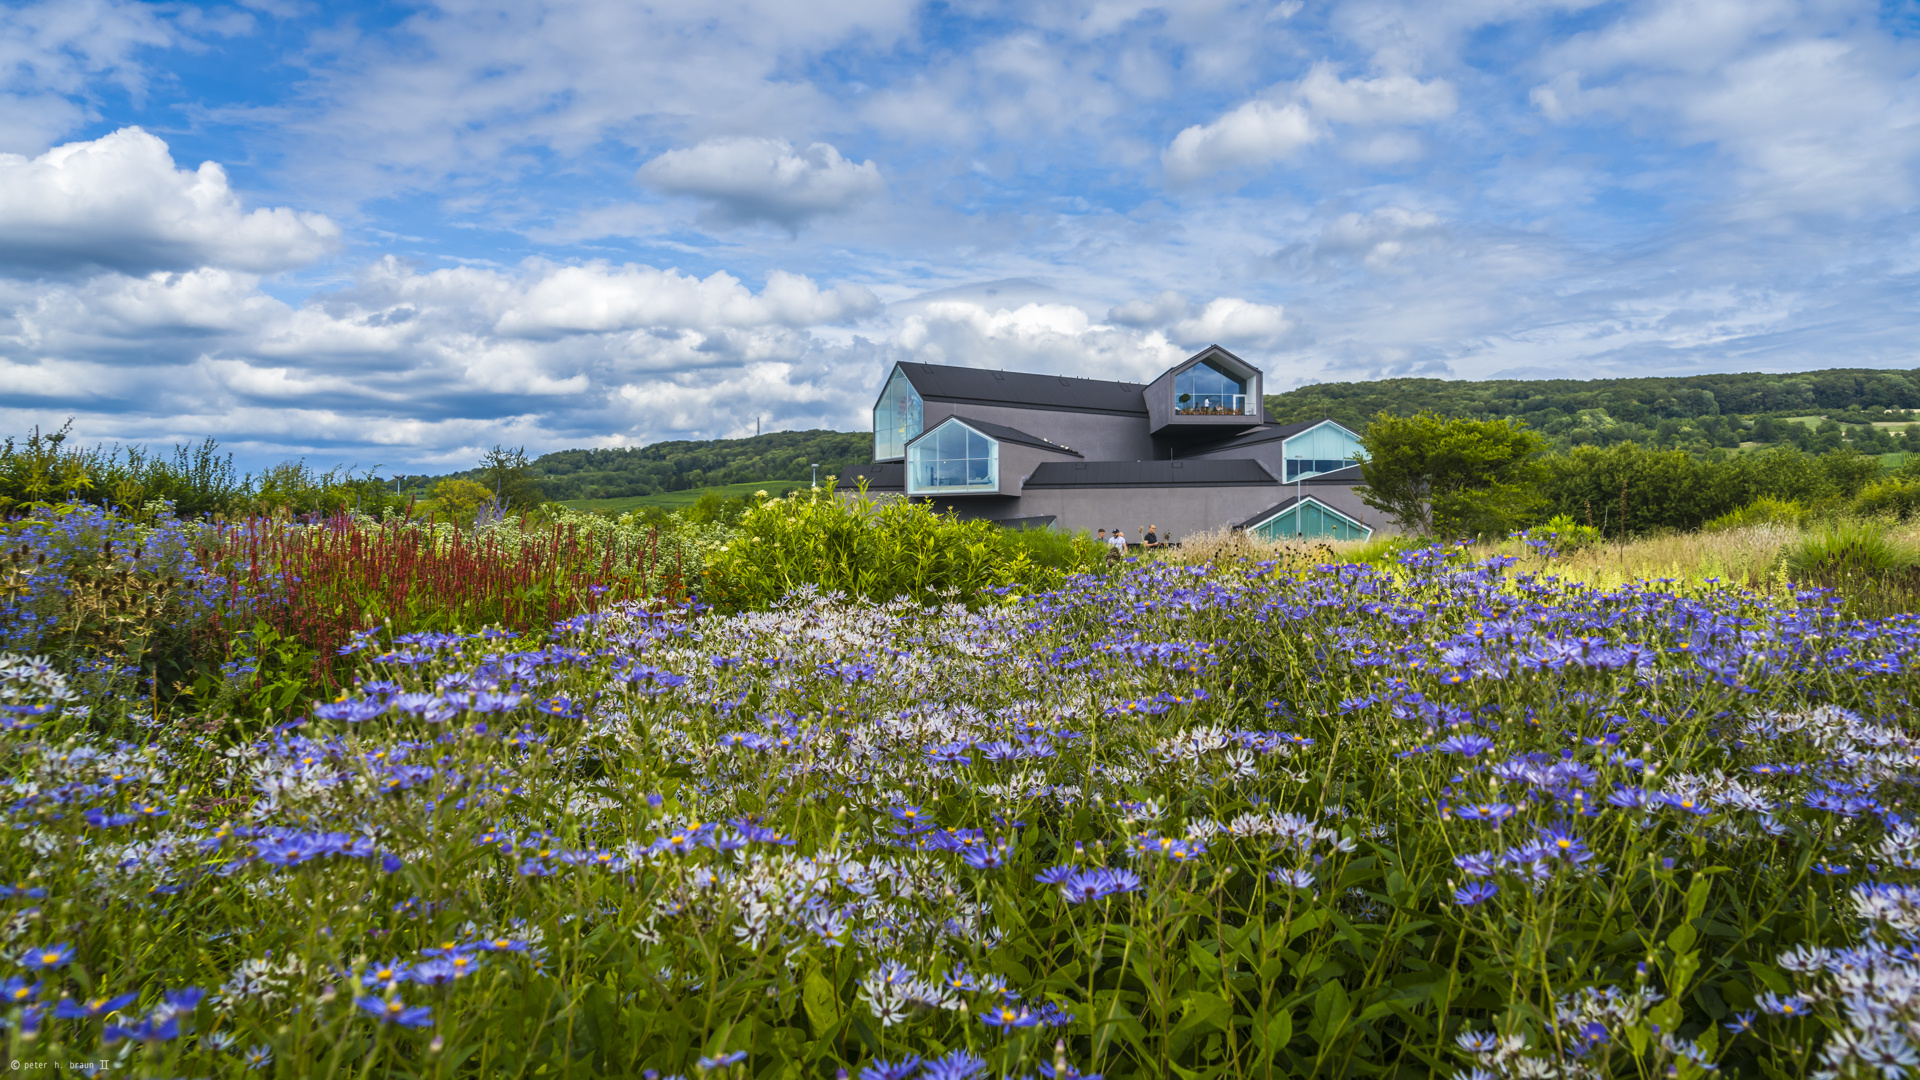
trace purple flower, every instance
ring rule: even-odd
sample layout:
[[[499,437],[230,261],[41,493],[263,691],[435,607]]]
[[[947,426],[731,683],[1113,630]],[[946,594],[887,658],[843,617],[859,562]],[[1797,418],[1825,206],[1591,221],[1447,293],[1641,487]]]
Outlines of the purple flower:
[[[1083,903],[1105,899],[1111,896],[1136,891],[1141,883],[1137,874],[1124,869],[1101,868],[1093,870],[1077,872],[1068,877],[1060,886],[1062,894],[1070,903]]]
[[[83,1001],[76,1001],[72,999],[63,999],[54,1005],[54,1017],[62,1019],[94,1019],[119,1010],[135,1001],[138,995],[134,993],[127,993],[115,997],[90,999]]]
[[[1453,736],[1435,745],[1434,750],[1471,758],[1492,749],[1495,745],[1493,740],[1483,736],[1467,734]]]
[[[907,1080],[920,1068],[922,1059],[917,1055],[908,1054],[897,1062],[889,1062],[883,1059],[875,1059],[863,1067],[859,1074],[860,1080]]]
[[[431,1025],[431,1009],[427,1006],[408,1007],[398,997],[386,1001],[374,996],[364,996],[356,999],[356,1005],[370,1015],[386,1023],[415,1028]]]
[[[1472,882],[1454,891],[1454,901],[1461,906],[1475,906],[1493,897],[1498,891],[1498,887],[1489,882]]]
[[[704,1071],[730,1066],[746,1060],[748,1056],[748,1052],[744,1050],[740,1050],[709,1057],[703,1057],[699,1059],[698,1064],[699,1068]]]
[[[149,1044],[170,1041],[179,1036],[178,1020],[170,1016],[163,1018],[156,1014],[131,1025],[106,1025],[103,1034],[103,1041],[109,1045],[127,1039]]]
[[[74,955],[74,948],[66,942],[47,947],[34,949],[28,952],[20,963],[30,970],[47,970],[62,967],[69,963]]]
[[[1040,1018],[1026,1009],[1017,1006],[1010,1002],[1002,1002],[1001,1004],[984,1010],[979,1014],[981,1021],[989,1026],[1009,1029],[1033,1027],[1040,1022]]]

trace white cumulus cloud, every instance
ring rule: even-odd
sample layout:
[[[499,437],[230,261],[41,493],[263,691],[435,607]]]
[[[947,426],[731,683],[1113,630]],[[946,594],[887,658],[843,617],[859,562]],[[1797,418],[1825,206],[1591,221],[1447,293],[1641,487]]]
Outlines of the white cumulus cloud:
[[[878,168],[871,160],[858,163],[847,160],[833,145],[817,142],[798,150],[788,140],[763,138],[714,138],[690,148],[667,151],[641,167],[637,178],[655,191],[707,200],[707,220],[721,226],[768,222],[794,231],[813,217],[848,210],[880,192],[885,185]]]
[[[1230,297],[1221,297],[1211,301],[1190,317],[1180,321],[1171,328],[1172,336],[1178,341],[1195,346],[1216,343],[1224,345],[1255,346],[1276,344],[1292,326],[1280,305],[1268,305]]]
[[[1457,111],[1456,89],[1442,78],[1423,81],[1401,72],[1370,78],[1341,79],[1333,67],[1320,63],[1296,84],[1274,88],[1260,98],[1241,104],[1210,123],[1190,126],[1180,132],[1162,154],[1162,163],[1172,183],[1187,183],[1221,171],[1262,167],[1291,158],[1331,134],[1329,124],[1368,126],[1421,124],[1444,119]],[[1403,160],[1418,153],[1418,143],[1408,138],[1385,139],[1375,136],[1356,146],[1356,158],[1373,161]]]
[[[283,208],[245,210],[219,165],[210,161],[191,171],[177,168],[164,141],[134,126],[92,141],[64,144],[33,158],[12,154],[0,155],[0,266],[27,272],[66,272],[90,266],[132,272],[218,267],[249,272],[270,272],[308,263],[335,249],[341,229],[326,216]]]

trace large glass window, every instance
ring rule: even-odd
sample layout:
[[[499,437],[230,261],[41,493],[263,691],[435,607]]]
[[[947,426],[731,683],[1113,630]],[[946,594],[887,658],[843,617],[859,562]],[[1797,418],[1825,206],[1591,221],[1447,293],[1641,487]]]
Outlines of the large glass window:
[[[1306,500],[1252,529],[1256,536],[1266,540],[1282,540],[1296,537],[1313,539],[1364,540],[1370,536],[1371,530],[1355,521],[1312,500]]]
[[[1175,413],[1181,415],[1245,415],[1250,413],[1245,384],[1204,361],[1177,374],[1174,381]]]
[[[908,494],[938,494],[972,491],[998,490],[997,443],[955,419],[951,418],[913,444],[907,451]]]
[[[1342,427],[1327,422],[1283,442],[1283,452],[1287,482],[1307,478],[1347,467],[1363,456],[1363,449],[1357,437]]]
[[[896,460],[904,456],[906,443],[921,433],[923,421],[923,402],[902,371],[896,369],[874,409],[874,461]]]

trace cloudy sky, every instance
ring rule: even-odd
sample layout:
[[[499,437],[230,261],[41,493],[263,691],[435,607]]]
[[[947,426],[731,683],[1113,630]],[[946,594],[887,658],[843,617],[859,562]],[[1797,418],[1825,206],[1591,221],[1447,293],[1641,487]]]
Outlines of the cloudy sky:
[[[861,429],[886,365],[898,359],[1142,379],[1215,341],[1265,367],[1269,388],[1393,375],[1569,377],[1920,364],[1920,6],[1884,2],[1427,0],[897,3],[892,0],[460,0],[356,4],[245,0],[237,5],[60,0],[0,6],[0,421],[9,432],[72,418],[84,439],[156,443],[215,436],[252,466],[303,454],[319,465],[462,468],[496,441],[541,450],[815,427]]]

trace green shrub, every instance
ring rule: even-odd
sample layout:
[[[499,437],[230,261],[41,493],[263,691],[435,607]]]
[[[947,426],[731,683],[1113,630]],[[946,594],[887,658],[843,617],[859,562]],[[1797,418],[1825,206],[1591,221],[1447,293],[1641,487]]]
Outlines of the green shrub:
[[[1849,510],[1858,516],[1889,518],[1904,521],[1914,516],[1920,508],[1920,482],[1896,477],[1866,486],[1850,503]]]
[[[1797,526],[1806,518],[1807,510],[1798,500],[1786,500],[1763,496],[1741,508],[1730,511],[1706,522],[1702,527],[1704,531],[1717,532],[1762,524],[1783,524]]]
[[[1601,541],[1601,534],[1597,528],[1579,523],[1567,514],[1559,514],[1547,521],[1540,531],[1548,535],[1554,547],[1562,553],[1569,553],[1596,545]]]
[[[1066,572],[1092,572],[1101,568],[1106,548],[1084,530],[1070,533],[1050,528],[1020,529],[1001,529],[999,544],[1009,558],[1022,554],[1037,567]]]
[[[760,500],[740,518],[738,532],[707,561],[702,599],[725,611],[765,607],[805,585],[877,602],[903,597],[922,605],[954,600],[974,605],[991,589],[1005,586],[1045,587],[1065,579],[1064,569],[1037,564],[1029,548],[1041,541],[1016,539],[989,521],[962,521],[952,514],[937,514],[923,504],[901,499],[877,501],[865,497],[841,498],[824,488],[798,491],[785,498]]]

